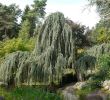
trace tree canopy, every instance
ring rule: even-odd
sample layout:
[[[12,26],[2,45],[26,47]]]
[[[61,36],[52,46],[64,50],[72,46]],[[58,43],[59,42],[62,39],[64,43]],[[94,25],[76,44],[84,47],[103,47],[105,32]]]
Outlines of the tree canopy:
[[[10,37],[11,38],[15,36],[17,36],[18,31],[19,27],[18,22],[17,24],[18,19],[19,15],[20,17],[21,11],[18,6],[17,6],[14,4],[12,4],[8,6],[1,4],[0,5],[0,38],[1,40],[6,37]]]
[[[63,74],[63,70],[68,67],[73,65],[73,64],[75,60],[75,34],[71,26],[66,20],[63,14],[59,12],[57,12],[48,16],[44,23],[41,27],[39,31],[38,38],[38,42],[37,40],[36,46],[33,52],[29,58],[24,62],[24,60],[23,60],[24,63],[21,61],[17,63],[23,63],[19,66],[16,72],[13,72],[17,75],[13,78],[17,80],[17,83],[20,82],[24,83],[26,79],[27,81],[25,82],[30,82],[29,83],[33,81],[34,82],[51,82],[60,80],[60,79]],[[8,67],[4,60],[4,62],[5,63],[1,64],[0,70],[5,74],[2,74],[7,76],[4,71],[2,71],[2,67],[5,69],[10,68],[8,69],[12,70],[12,67],[11,68],[9,63],[8,65],[9,65]],[[15,66],[13,65],[13,60],[8,62],[12,64],[11,66]],[[9,57],[13,59],[13,55],[12,53]],[[24,79],[24,72],[26,77]],[[19,61],[19,57],[18,60]]]
[[[110,16],[109,18],[110,14],[110,1],[108,0],[87,0],[91,3],[89,4],[93,6],[94,5],[96,5],[97,9],[97,11],[103,20],[110,20]]]
[[[32,37],[33,36],[35,32],[36,24],[37,24],[42,21],[40,20],[43,19],[46,13],[45,10],[45,8],[47,0],[34,0],[34,2],[31,6],[30,8],[28,5],[26,6],[22,16],[21,24],[22,26],[23,22],[27,20],[28,21],[30,25],[30,29],[28,31],[29,36]]]

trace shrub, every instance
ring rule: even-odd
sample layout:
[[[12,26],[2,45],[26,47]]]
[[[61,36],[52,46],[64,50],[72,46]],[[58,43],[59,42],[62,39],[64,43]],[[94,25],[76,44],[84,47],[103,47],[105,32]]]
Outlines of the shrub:
[[[91,86],[96,88],[97,87],[101,87],[102,86],[102,82],[106,80],[109,80],[110,78],[110,54],[104,54],[100,56],[97,62],[97,70],[95,74],[93,75],[89,81],[89,83]]]
[[[18,51],[32,51],[34,47],[35,39],[33,38],[27,39],[29,40],[24,40],[20,38],[12,38],[14,39],[9,39],[2,42],[0,42],[0,57],[4,57],[6,54]]]
[[[103,54],[103,55],[99,57],[98,62],[98,74],[97,72],[98,76],[100,76],[101,80],[103,80],[110,79],[110,54]]]

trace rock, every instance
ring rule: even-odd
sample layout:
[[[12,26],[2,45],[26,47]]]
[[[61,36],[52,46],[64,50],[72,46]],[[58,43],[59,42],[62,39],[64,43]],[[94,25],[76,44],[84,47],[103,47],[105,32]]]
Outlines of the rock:
[[[100,90],[96,90],[98,91],[94,91],[94,92],[87,95],[85,99],[86,100],[110,100],[106,98],[108,98],[108,95],[102,91]]]
[[[4,97],[0,96],[0,100],[5,100]]]
[[[75,94],[71,93],[67,91],[63,91],[63,100],[78,100],[78,99]]]
[[[77,82],[73,87],[73,89],[75,89],[79,90],[86,86],[86,82]]]
[[[104,88],[105,90],[109,90],[109,86],[105,86]]]
[[[110,80],[106,80],[103,82],[103,86],[110,85]]]
[[[103,98],[99,95],[91,95],[87,96],[85,100],[103,100]]]
[[[77,94],[76,96],[75,92],[73,88],[73,84],[71,84],[71,85],[64,87],[62,91],[61,89],[62,97],[63,95],[63,100],[79,100]]]
[[[106,80],[104,81],[102,87],[103,85],[104,90],[106,90],[110,91],[110,80]]]

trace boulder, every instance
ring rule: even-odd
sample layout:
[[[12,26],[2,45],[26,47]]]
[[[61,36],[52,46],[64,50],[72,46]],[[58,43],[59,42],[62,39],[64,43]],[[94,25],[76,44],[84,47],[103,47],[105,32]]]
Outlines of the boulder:
[[[78,100],[78,99],[77,95],[76,95],[72,85],[68,86],[62,91],[63,99],[64,100]]]
[[[73,87],[73,89],[79,90],[85,87],[86,87],[87,83],[85,82],[77,82]]]
[[[86,96],[85,100],[110,100],[108,99],[109,97],[107,94],[100,90],[97,90],[91,93]]]
[[[110,91],[110,80],[106,80],[104,81],[102,87],[103,85],[104,90]]]
[[[4,97],[0,96],[0,100],[5,100]]]
[[[63,100],[78,100],[77,96],[72,92],[73,93],[71,93],[67,91],[63,91],[62,95],[63,93]]]

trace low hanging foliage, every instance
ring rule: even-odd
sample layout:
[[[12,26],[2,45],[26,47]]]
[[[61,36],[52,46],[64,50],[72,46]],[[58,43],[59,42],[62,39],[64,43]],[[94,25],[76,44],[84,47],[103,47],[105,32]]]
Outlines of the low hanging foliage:
[[[4,82],[5,83],[10,83],[10,81],[14,81],[14,79],[18,70],[25,61],[29,56],[29,53],[28,52],[24,52],[19,51],[15,52],[9,55],[7,55],[3,61],[3,62],[0,67],[0,80]]]
[[[80,70],[78,71],[84,72],[88,70],[89,69],[93,69],[94,66],[95,68],[96,58],[95,57],[87,55],[84,56],[80,58],[76,61],[75,65],[77,68],[78,69]]]
[[[92,67],[95,66],[96,61],[98,61],[99,57],[102,55],[110,52],[110,44],[106,43],[104,43],[100,45],[96,45],[87,50],[86,51],[84,55],[86,55],[80,58],[76,61],[75,66],[77,66],[77,68],[81,70],[81,68],[83,72],[85,69],[91,68],[92,65]]]
[[[110,53],[110,44],[108,43],[102,43],[104,44],[94,46],[86,51],[87,54],[92,56],[96,56],[94,57],[98,58],[100,57],[100,55],[108,53]]]
[[[75,34],[72,29],[71,23],[68,22],[70,21],[67,21],[62,13],[58,12],[56,12],[47,17],[47,18],[42,26],[41,26],[39,30],[38,37],[34,51],[28,57],[28,54],[25,55],[23,52],[23,56],[18,57],[19,53],[16,57],[17,52],[12,54],[5,58],[4,62],[1,65],[0,70],[3,74],[1,75],[0,79],[2,79],[6,82],[10,81],[10,77],[13,78],[16,83],[16,84],[21,83],[27,83],[29,84],[39,82],[43,82],[47,83],[54,82],[58,82],[61,78],[64,72],[64,68],[65,69],[71,65],[73,66],[73,64],[75,61]],[[22,54],[21,52],[20,54]],[[13,74],[15,75],[12,75]]]
[[[84,77],[81,75],[85,74],[86,76],[88,68],[89,70],[93,70],[95,67],[97,69],[98,64],[100,59],[100,55],[101,56],[104,54],[110,53],[110,44],[108,43],[104,43],[100,45],[96,45],[87,50],[86,51],[84,55],[86,56],[81,57],[76,61],[75,66],[77,69],[77,73],[79,76],[79,73],[82,78]],[[78,79],[81,80],[83,79]]]
[[[87,76],[87,71],[89,70],[93,71],[91,70],[95,69],[96,59],[97,58],[92,56],[86,55],[84,56],[79,58],[75,63],[75,67],[77,68],[76,73],[79,81],[84,81],[85,79],[84,80],[85,76]]]

